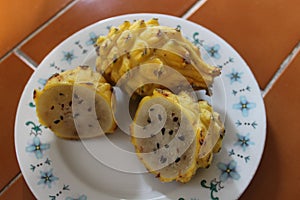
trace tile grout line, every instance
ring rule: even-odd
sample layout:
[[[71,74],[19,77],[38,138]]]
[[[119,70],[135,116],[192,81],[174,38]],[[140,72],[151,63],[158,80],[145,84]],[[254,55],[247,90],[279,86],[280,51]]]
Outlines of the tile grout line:
[[[274,76],[273,76],[271,80],[262,92],[262,97],[264,98],[267,94],[272,88],[276,82],[283,73],[287,68],[289,65],[300,51],[300,42],[298,42],[295,47],[294,47],[292,51],[285,59],[282,63],[279,68],[276,72]]]
[[[6,53],[3,57],[0,58],[0,63],[13,53],[15,52],[22,46],[31,39],[39,33],[51,23],[61,16],[63,14],[79,1],[80,0],[74,0],[68,4],[63,8],[59,10],[56,14],[47,21],[45,22],[34,31],[31,33],[24,39],[19,43],[12,49]]]
[[[7,185],[2,189],[1,188],[0,194],[0,198],[10,187],[11,186],[22,176],[22,174],[20,171],[15,177],[11,179]]]
[[[27,55],[22,51],[20,49],[21,45],[22,46],[31,39],[35,36],[50,24],[58,18],[77,3],[80,0],[74,0],[68,4],[63,8],[57,12],[54,16],[40,26],[28,36],[2,57],[0,59],[0,63],[13,53],[20,59],[25,63],[27,64],[27,66],[36,71],[37,65],[38,64],[34,61]],[[2,189],[0,191],[0,198],[19,178],[23,175],[20,171],[14,178],[10,180],[8,184]]]
[[[184,15],[183,14],[181,18],[186,19],[187,19],[199,9],[207,0],[198,0],[198,2],[196,2]]]
[[[29,57],[29,56],[19,49],[18,48],[15,52],[14,50],[15,55],[24,62],[28,66],[35,71],[37,68],[38,64]]]

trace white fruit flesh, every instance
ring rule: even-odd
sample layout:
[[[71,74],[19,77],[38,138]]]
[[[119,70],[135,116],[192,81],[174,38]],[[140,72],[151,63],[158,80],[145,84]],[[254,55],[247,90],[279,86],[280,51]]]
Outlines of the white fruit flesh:
[[[144,105],[137,111],[135,118],[136,125],[146,126],[150,123],[156,123],[153,119],[148,120],[148,110],[155,113],[156,109],[151,109],[151,105],[160,104],[165,108],[167,118],[164,127],[158,132],[154,133],[146,128],[142,133],[137,131],[142,131],[134,126],[132,128],[132,141],[137,151],[139,157],[145,165],[147,169],[153,173],[163,181],[168,182],[174,180],[185,182],[188,181],[195,172],[197,168],[196,161],[200,146],[198,139],[197,129],[192,124],[194,120],[191,118],[194,114],[177,105],[162,97],[151,98],[151,102],[143,99],[146,103],[140,102]],[[142,138],[137,138],[142,134],[144,134]]]
[[[99,75],[86,68],[77,68],[77,69],[64,72],[59,75],[56,75],[50,78],[42,91],[34,91],[34,99],[36,103],[36,110],[40,123],[50,128],[57,136],[68,139],[90,138],[103,135],[105,133],[113,132],[115,125],[113,118],[110,104],[111,92],[111,88],[109,84],[103,82]]]

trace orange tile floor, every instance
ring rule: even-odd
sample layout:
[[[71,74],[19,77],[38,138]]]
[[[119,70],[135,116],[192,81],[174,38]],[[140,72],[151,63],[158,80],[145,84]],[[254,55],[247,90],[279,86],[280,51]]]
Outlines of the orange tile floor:
[[[22,1],[12,0],[10,1],[0,1],[0,55],[1,59],[0,64],[2,71],[0,75],[0,86],[2,97],[0,101],[0,127],[1,131],[0,150],[0,200],[35,199],[25,183],[19,168],[14,150],[14,120],[17,106],[22,90],[30,76],[44,57],[59,43],[75,32],[86,26],[102,19],[118,15],[130,13],[151,12],[167,14],[185,18],[208,28],[222,37],[238,51],[248,64],[253,72],[260,86],[265,102],[267,114],[267,138],[264,152],[261,163],[250,185],[240,199],[294,199],[300,196],[300,161],[298,145],[300,141],[298,115],[300,108],[300,90],[297,83],[300,72],[300,25],[300,6],[297,0],[286,1],[282,0],[249,1],[231,0],[210,0],[204,1],[188,0],[184,1],[180,0],[154,0],[150,1],[142,0],[56,0],[52,1],[40,0],[26,0]]]

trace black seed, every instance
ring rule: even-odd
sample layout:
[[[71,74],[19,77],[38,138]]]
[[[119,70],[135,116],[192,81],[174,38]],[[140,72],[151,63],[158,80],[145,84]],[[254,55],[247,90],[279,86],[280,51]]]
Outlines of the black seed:
[[[54,123],[57,124],[61,121],[59,120],[55,120]]]
[[[162,31],[159,29],[157,33],[157,35],[158,37],[162,35]]]
[[[175,161],[175,163],[178,163],[180,161],[180,157],[178,157]]]
[[[79,99],[79,97],[75,92],[74,97],[75,99]]]
[[[151,123],[151,121],[149,117],[147,120],[148,123]]]
[[[80,114],[79,113],[75,113],[74,116],[74,118],[78,117]]]
[[[114,56],[113,61],[113,63],[116,63],[118,59],[116,56]]]
[[[165,148],[169,148],[169,145],[167,144],[163,146],[165,146]]]
[[[202,138],[200,141],[200,145],[203,145],[203,141],[204,142]]]
[[[72,101],[70,101],[69,104],[70,108],[72,105]]]
[[[91,112],[92,110],[92,108],[90,106],[88,109],[88,112]]]
[[[174,117],[173,120],[174,122],[178,121],[178,117]]]
[[[84,103],[83,102],[83,100],[81,100],[77,103],[80,104]]]
[[[154,108],[150,108],[150,111],[154,111]]]
[[[161,155],[160,161],[161,163],[165,163],[167,160],[167,158],[166,158],[162,156]]]
[[[62,109],[64,108],[64,104],[61,105]]]
[[[212,154],[209,154],[209,155],[206,161],[209,162],[210,159]]]
[[[127,54],[126,54],[128,59],[132,58],[131,57],[130,53],[128,51]]]
[[[159,113],[158,116],[159,121],[162,121],[162,117]]]
[[[178,137],[179,140],[184,141],[185,139],[186,138],[182,135]]]
[[[63,120],[65,118],[62,116],[60,116],[60,119]]]
[[[53,110],[54,108],[54,106],[50,106],[52,107],[49,109]]]
[[[142,57],[143,56],[147,54],[147,48],[145,48],[142,53]]]
[[[63,93],[59,93],[60,96],[64,96],[64,94]]]
[[[174,112],[171,113],[172,117],[176,114]]]
[[[161,130],[163,136],[165,133],[165,128],[163,128]]]
[[[180,122],[177,122],[177,125],[180,126]]]
[[[85,70],[89,69],[89,66],[85,65],[81,65],[83,66],[78,66],[82,69]]]
[[[158,150],[160,148],[160,144],[158,143],[156,145]]]
[[[210,167],[210,164],[209,164],[205,167],[208,168]]]
[[[174,131],[172,130],[170,130],[169,133],[169,135],[172,135]]]

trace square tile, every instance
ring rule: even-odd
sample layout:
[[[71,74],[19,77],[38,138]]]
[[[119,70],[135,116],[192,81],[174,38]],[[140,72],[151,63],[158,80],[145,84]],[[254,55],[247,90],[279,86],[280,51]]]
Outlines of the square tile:
[[[21,176],[0,196],[0,200],[36,200],[36,199],[26,184],[25,180],[24,180],[23,176]]]
[[[14,128],[15,116],[20,96],[27,81],[32,74],[33,70],[29,67],[13,54],[0,63],[0,67],[2,70],[0,74],[0,89],[1,93],[0,104],[0,109],[1,113],[0,118],[0,128],[1,132],[0,147],[0,159],[1,163],[0,168],[0,190],[14,177],[15,177],[20,170],[17,162],[16,157],[14,142]]]
[[[300,10],[299,1],[295,0],[291,0],[287,2],[283,0],[248,1],[234,0],[229,1],[225,0],[208,0],[200,9],[188,19],[202,25],[213,31],[223,38],[237,50],[249,65],[258,81],[261,88],[264,89],[285,58],[292,50],[295,45],[299,42],[300,36],[300,28],[299,24],[300,14]]]
[[[170,14],[170,15],[181,16],[198,0],[188,0],[184,1],[178,0],[168,1],[170,0],[150,1],[128,0],[124,1],[116,0],[82,0],[77,3],[69,10],[38,34],[22,47],[22,50],[34,60],[38,63],[58,44],[75,32],[87,26],[100,20],[118,15],[133,13],[142,13],[144,12]]]
[[[0,25],[1,23],[0,32],[0,57],[1,57],[26,37],[49,19],[56,13],[61,9],[67,5],[72,0],[53,0],[49,1],[45,0],[24,0],[20,1],[0,1]]]
[[[250,186],[242,196],[241,200],[262,199],[294,199],[300,196],[300,192],[299,188],[300,182],[300,173],[299,168],[300,164],[299,149],[300,140],[299,127],[299,116],[300,106],[299,102],[300,98],[299,82],[300,67],[300,53],[286,70],[270,91],[265,98],[265,101],[267,113],[267,121],[268,125],[267,130],[267,139],[264,154],[259,168]]]

